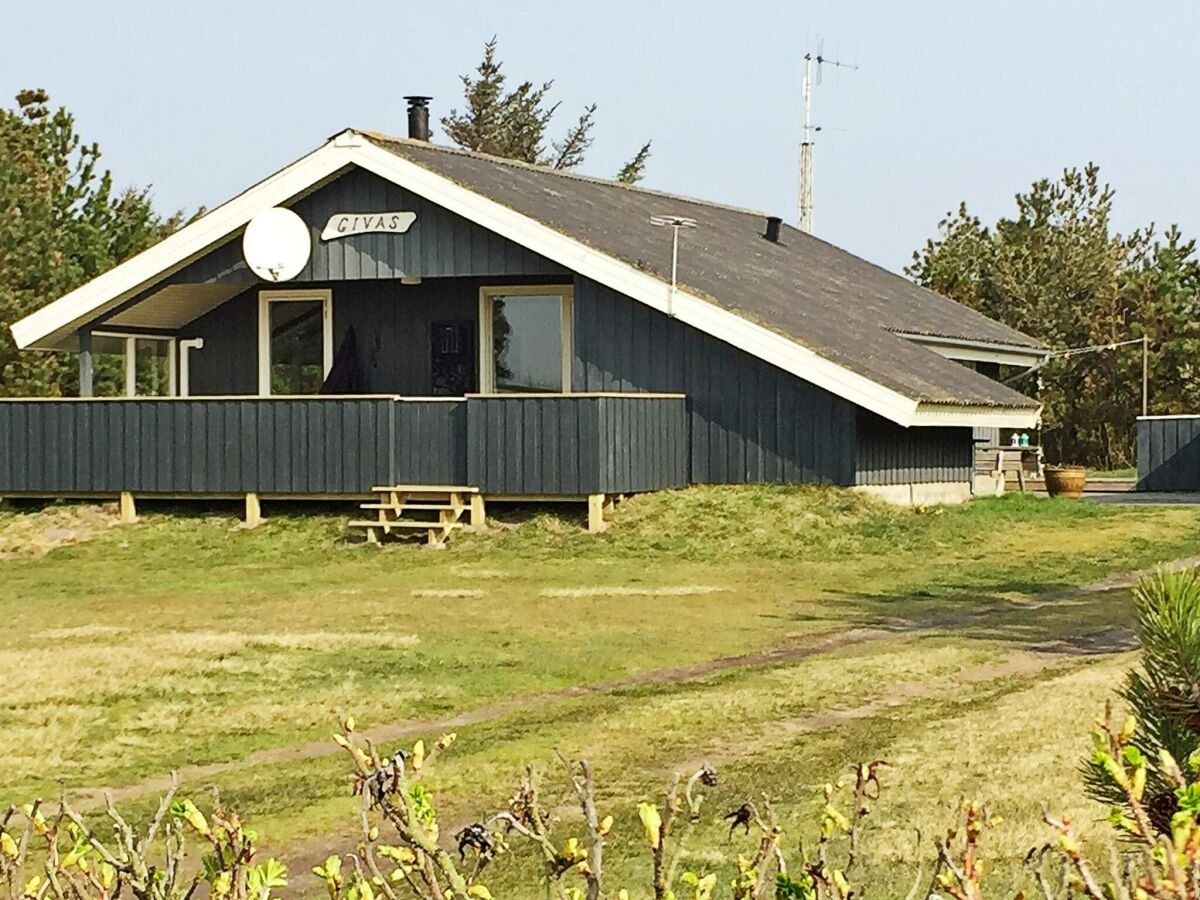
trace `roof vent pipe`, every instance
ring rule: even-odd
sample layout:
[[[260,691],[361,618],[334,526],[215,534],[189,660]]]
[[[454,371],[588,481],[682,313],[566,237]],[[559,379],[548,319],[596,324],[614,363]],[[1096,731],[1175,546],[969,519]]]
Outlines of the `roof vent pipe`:
[[[428,142],[430,138],[429,114],[428,103],[432,98],[428,96],[413,95],[404,97],[408,102],[408,138]]]
[[[775,216],[768,216],[766,220],[766,226],[764,236],[767,240],[775,243],[779,243],[782,221],[781,217]]]

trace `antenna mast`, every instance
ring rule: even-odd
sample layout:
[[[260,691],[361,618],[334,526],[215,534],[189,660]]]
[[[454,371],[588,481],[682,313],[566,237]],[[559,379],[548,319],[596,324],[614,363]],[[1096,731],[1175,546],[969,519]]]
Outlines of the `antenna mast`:
[[[803,93],[804,113],[803,139],[800,145],[800,166],[798,212],[798,224],[801,231],[811,234],[813,214],[813,150],[815,134],[821,127],[812,125],[812,90],[815,84],[821,84],[821,65],[826,65],[857,70],[858,65],[827,58],[822,54],[822,43],[819,39],[817,54],[808,53],[804,55]],[[816,65],[814,83],[814,61]]]

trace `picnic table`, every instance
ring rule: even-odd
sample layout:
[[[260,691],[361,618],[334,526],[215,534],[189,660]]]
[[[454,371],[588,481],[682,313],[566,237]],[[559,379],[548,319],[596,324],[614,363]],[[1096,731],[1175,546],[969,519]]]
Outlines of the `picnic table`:
[[[975,469],[977,473],[984,474],[999,473],[1006,477],[1010,473],[1015,473],[1021,492],[1026,491],[1026,477],[1036,480],[1043,480],[1044,454],[1041,446],[1018,446],[991,444],[993,445],[977,445],[975,449]]]

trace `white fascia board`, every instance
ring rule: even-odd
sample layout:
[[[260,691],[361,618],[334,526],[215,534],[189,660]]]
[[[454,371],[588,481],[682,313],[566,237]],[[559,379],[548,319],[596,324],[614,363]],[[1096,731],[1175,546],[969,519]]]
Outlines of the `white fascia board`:
[[[148,284],[180,268],[207,251],[246,224],[255,213],[286,201],[348,165],[353,148],[345,146],[341,135],[327,143],[151,247],[10,326],[17,346],[21,349],[37,346],[48,338],[55,338],[66,329],[124,301]],[[52,340],[41,348],[53,349],[56,341]]]
[[[1043,362],[1049,351],[1012,345],[966,339],[949,338],[897,331],[891,331],[894,335],[911,341],[946,358],[958,361],[979,361],[1031,368]]]
[[[919,426],[968,427],[989,427],[1031,429],[1040,426],[1041,407],[1031,408],[977,407],[933,404],[920,404],[911,425]]]
[[[452,180],[368,142],[354,151],[354,161],[364,168],[411,191],[436,204],[599,283],[665,313],[670,309],[677,319],[905,427],[915,423],[918,402],[823,357],[800,344],[687,291],[679,288],[672,299],[669,285],[627,263],[597,251],[525,215],[463,187]]]

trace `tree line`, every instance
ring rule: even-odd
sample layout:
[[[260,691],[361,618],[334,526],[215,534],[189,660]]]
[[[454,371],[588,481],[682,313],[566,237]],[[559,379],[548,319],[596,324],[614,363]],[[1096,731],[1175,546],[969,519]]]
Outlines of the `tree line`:
[[[1026,333],[1057,350],[1118,344],[1146,336],[1149,348],[1149,413],[1156,414],[1200,413],[1200,267],[1195,244],[1174,225],[1159,233],[1153,224],[1124,235],[1112,228],[1113,187],[1102,181],[1096,164],[1083,167],[1066,169],[1058,179],[1041,179],[1015,197],[1015,212],[987,226],[963,204],[939,222],[937,235],[916,252],[906,272],[921,284]],[[1044,401],[1043,441],[1051,460],[1112,469],[1134,464],[1135,418],[1141,411],[1142,353],[1135,345],[1094,352],[1059,355],[1033,373],[1006,372],[1013,387]]]
[[[936,235],[917,251],[905,272],[917,282],[1029,334],[1055,349],[1114,344],[1144,336],[1149,339],[1150,411],[1157,414],[1200,412],[1200,266],[1195,243],[1174,226],[1160,232],[1152,225],[1121,235],[1111,225],[1114,190],[1090,164],[1038,181],[1015,197],[1015,212],[985,225],[964,203],[938,223]],[[20,91],[13,108],[0,109],[0,395],[70,395],[77,390],[75,365],[67,355],[17,352],[9,328],[10,324],[147,247],[201,213],[156,212],[149,187],[115,188],[112,173],[101,167],[99,146],[82,140],[73,117],[65,108],[52,109],[44,90]],[[1115,469],[1134,460],[1134,424],[1141,402],[1141,354],[1133,347],[1108,351],[1057,357],[1033,373],[1005,372],[1002,377],[1045,404],[1042,440],[1052,460]],[[580,168],[592,143],[597,107],[590,103],[557,139],[550,134],[561,105],[550,100],[553,81],[508,83],[493,37],[472,73],[462,76],[463,104],[440,120],[445,135],[459,147],[570,171]],[[632,185],[643,178],[652,145],[643,142],[614,177]]]

